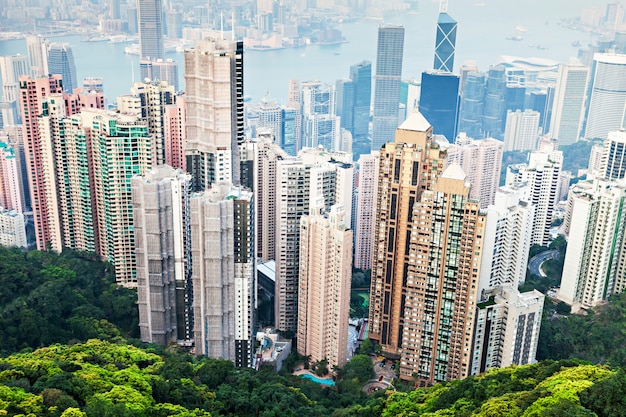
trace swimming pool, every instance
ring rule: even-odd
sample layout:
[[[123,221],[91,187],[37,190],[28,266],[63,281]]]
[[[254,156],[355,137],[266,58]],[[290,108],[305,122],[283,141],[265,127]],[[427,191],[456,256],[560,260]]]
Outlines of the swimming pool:
[[[334,386],[335,382],[331,379],[321,379],[311,374],[302,374],[301,377],[312,381],[320,384],[330,386]]]

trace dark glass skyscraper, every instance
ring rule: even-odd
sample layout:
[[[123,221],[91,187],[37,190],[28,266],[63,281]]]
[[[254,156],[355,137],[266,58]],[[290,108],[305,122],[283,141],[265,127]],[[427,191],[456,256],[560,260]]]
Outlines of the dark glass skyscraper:
[[[444,12],[439,14],[437,25],[434,64],[434,69],[452,72],[453,70],[455,51],[455,47],[457,28],[457,22],[451,16]]]
[[[433,133],[444,135],[452,144],[456,139],[459,105],[459,87],[460,77],[458,75],[443,71],[427,71],[422,73],[422,79],[419,106],[419,110],[426,119],[433,127]]]
[[[138,0],[137,3],[139,38],[140,38],[141,58],[155,60],[164,58],[163,29],[163,15],[162,0]]]
[[[489,68],[488,78],[486,84],[486,88],[483,115],[483,130],[486,136],[490,136],[497,139],[503,139],[505,116],[506,113],[505,108],[506,72],[505,67],[499,66]]]
[[[50,45],[48,53],[48,72],[51,74],[60,74],[62,77],[63,90],[68,93],[72,92],[74,88],[78,87],[78,84],[74,59],[72,50],[69,44],[65,43],[54,43]]]
[[[376,66],[373,123],[372,150],[379,150],[386,142],[394,142],[395,130],[398,125],[400,88],[402,69],[404,37],[404,27],[395,25],[380,25],[378,33],[377,60]]]

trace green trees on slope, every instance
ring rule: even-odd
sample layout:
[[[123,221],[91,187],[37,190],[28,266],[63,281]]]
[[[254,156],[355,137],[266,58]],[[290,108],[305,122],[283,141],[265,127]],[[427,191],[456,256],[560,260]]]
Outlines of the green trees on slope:
[[[84,341],[92,337],[111,340],[138,336],[136,292],[116,285],[111,266],[96,259],[95,255],[75,252],[67,250],[60,254],[36,251],[28,252],[0,247],[0,353],[6,354],[26,348],[35,348],[61,342],[66,343],[72,340]]]

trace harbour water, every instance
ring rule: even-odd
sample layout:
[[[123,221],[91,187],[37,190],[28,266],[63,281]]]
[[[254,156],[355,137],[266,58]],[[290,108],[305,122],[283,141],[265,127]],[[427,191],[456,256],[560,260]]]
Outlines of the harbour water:
[[[245,94],[257,102],[267,92],[279,102],[286,100],[289,79],[333,81],[349,76],[349,66],[363,60],[371,60],[375,66],[377,28],[381,23],[400,24],[406,28],[405,38],[403,72],[403,79],[419,79],[421,72],[432,67],[438,6],[438,2],[422,0],[417,13],[400,15],[383,21],[367,19],[338,26],[348,42],[335,45],[318,45],[269,51],[247,51],[244,56]],[[592,40],[590,34],[571,30],[559,24],[562,18],[569,18],[580,15],[583,8],[605,6],[606,0],[492,0],[473,2],[469,0],[451,0],[448,9],[449,14],[458,21],[455,70],[465,61],[474,61],[483,70],[496,63],[500,55],[547,58],[564,62],[577,55],[577,49],[570,44],[578,39],[584,48]],[[123,53],[127,43],[83,42],[81,36],[68,36],[50,39],[54,42],[68,42],[72,45],[79,80],[88,76],[103,77],[105,93],[110,101],[114,102],[116,96],[128,93],[133,78],[139,80],[138,57]],[[0,55],[26,53],[25,40],[0,41]],[[166,56],[179,62],[180,85],[184,86],[183,53],[171,53]],[[523,41],[512,41],[505,38],[521,34]],[[523,27],[527,32],[520,33],[518,27]]]

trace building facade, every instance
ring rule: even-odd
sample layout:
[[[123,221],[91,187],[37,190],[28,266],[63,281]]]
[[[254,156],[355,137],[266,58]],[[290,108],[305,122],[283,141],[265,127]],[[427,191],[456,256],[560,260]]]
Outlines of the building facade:
[[[358,162],[359,170],[359,177],[358,196],[356,212],[354,264],[356,268],[367,270],[372,268],[372,256],[375,219],[376,191],[378,180],[379,158],[379,152],[373,152],[370,154],[361,155]]]
[[[561,64],[559,68],[551,116],[550,131],[552,138],[557,140],[560,145],[568,145],[576,142],[580,137],[584,114],[589,75],[589,68],[580,64],[576,65],[568,64]]]
[[[590,79],[590,94],[586,117],[585,139],[606,139],[609,132],[618,130],[624,126],[624,110],[626,103],[626,93],[619,82],[626,77],[626,55],[601,53],[595,53]]]

